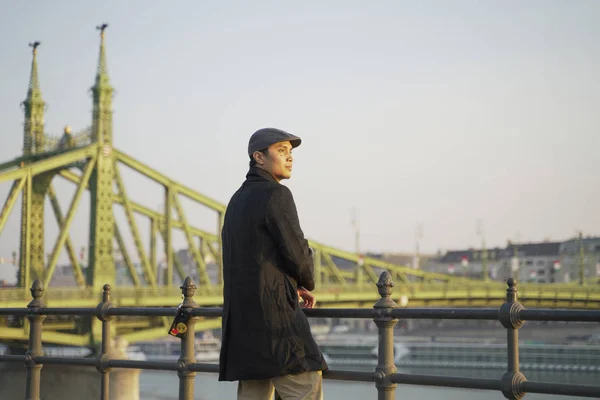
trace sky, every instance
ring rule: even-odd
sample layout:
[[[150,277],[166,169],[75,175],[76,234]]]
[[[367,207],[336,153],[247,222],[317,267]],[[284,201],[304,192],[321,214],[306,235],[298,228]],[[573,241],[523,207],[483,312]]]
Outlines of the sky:
[[[357,209],[361,252],[413,252],[419,225],[422,229],[421,252],[481,246],[482,237],[476,232],[479,220],[487,246],[504,246],[508,239],[520,241],[563,240],[574,236],[579,229],[587,235],[600,235],[598,151],[600,127],[600,44],[600,1],[376,1],[281,2],[183,1],[169,4],[149,1],[57,2],[34,1],[19,3],[0,0],[0,163],[21,155],[24,117],[19,105],[25,98],[32,60],[28,42],[41,41],[38,51],[39,80],[46,105],[46,132],[59,135],[68,123],[76,132],[91,125],[91,94],[98,58],[99,35],[95,27],[105,21],[108,68],[114,91],[114,147],[204,194],[225,204],[240,185],[248,169],[247,142],[253,131],[266,126],[278,127],[302,137],[303,143],[295,152],[293,179],[283,182],[292,190],[306,237],[347,250],[355,250],[352,210]],[[123,171],[129,196],[155,210],[163,204],[161,187],[130,171]],[[19,210],[16,206],[0,238],[0,256],[9,257],[19,244]],[[84,197],[70,234],[76,248],[87,244],[89,197]],[[188,202],[183,205],[194,225],[215,231],[216,216]],[[56,186],[65,214],[75,187],[57,178]],[[49,253],[57,236],[56,223],[48,206],[46,246]],[[0,202],[6,197],[11,184],[0,183]],[[184,236],[179,235],[174,244],[184,246]],[[147,240],[147,224],[139,227]]]

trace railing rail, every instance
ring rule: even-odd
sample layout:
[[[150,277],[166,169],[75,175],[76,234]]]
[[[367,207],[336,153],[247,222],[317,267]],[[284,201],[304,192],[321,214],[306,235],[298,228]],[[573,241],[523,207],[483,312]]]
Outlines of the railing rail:
[[[304,309],[307,317],[353,318],[372,319],[379,329],[378,363],[374,372],[330,370],[323,374],[324,379],[375,382],[379,400],[393,400],[397,384],[407,384],[501,391],[506,399],[521,399],[527,393],[557,394],[571,396],[600,397],[600,386],[594,386],[528,381],[519,368],[518,332],[526,320],[535,321],[561,321],[600,322],[600,310],[525,309],[517,298],[517,282],[512,278],[507,281],[506,302],[499,308],[399,308],[391,297],[394,284],[389,273],[384,271],[380,276],[377,286],[380,298],[372,309]],[[36,280],[30,289],[33,299],[26,308],[0,308],[0,315],[25,316],[30,322],[28,350],[25,355],[0,355],[0,362],[24,362],[27,372],[25,400],[39,400],[41,368],[44,364],[94,366],[101,374],[101,400],[108,400],[110,372],[112,368],[125,368],[176,371],[179,377],[179,400],[191,400],[194,396],[194,378],[197,372],[218,373],[218,364],[196,363],[194,347],[195,324],[199,317],[221,317],[222,308],[200,308],[193,297],[197,286],[188,276],[180,288],[184,298],[181,308],[191,313],[187,331],[181,341],[180,357],[177,362],[139,361],[111,358],[111,320],[116,316],[175,316],[178,308],[150,307],[115,307],[111,302],[110,286],[105,284],[101,302],[96,308],[46,308],[42,301],[44,289],[40,281]],[[487,379],[398,373],[394,360],[394,346],[393,329],[399,318],[408,319],[438,319],[499,320],[507,332],[507,349],[508,361],[507,370],[500,379]],[[42,322],[47,315],[63,315],[94,316],[102,322],[102,335],[101,350],[96,359],[84,358],[48,357],[43,355],[42,340]]]

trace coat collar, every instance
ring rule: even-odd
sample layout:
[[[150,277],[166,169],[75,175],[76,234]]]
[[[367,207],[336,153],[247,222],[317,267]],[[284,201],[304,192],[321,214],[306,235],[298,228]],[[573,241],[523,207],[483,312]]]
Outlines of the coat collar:
[[[254,166],[249,168],[249,170],[246,176],[247,180],[265,179],[266,180],[271,181],[275,183],[279,183],[270,173],[260,168]]]

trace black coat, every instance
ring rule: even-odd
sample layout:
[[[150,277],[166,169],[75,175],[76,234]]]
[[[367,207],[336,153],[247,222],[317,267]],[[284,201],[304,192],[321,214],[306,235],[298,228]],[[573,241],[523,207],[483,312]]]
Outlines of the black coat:
[[[314,268],[311,251],[300,227],[295,204],[290,190],[276,181],[269,173],[256,167],[251,167],[245,181],[231,199],[226,210],[222,232],[224,298],[219,380],[228,381],[270,378],[305,371],[326,370],[327,366],[310,330],[310,325],[298,302],[297,287],[302,286],[309,290],[314,290]]]

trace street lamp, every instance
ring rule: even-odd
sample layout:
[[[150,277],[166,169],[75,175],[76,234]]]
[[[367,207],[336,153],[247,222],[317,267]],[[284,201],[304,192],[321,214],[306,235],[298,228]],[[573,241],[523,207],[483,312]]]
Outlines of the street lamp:
[[[415,253],[413,261],[413,268],[415,269],[419,269],[420,267],[420,249],[419,242],[423,237],[423,228],[422,224],[419,224],[416,229],[415,236]]]
[[[581,231],[580,230],[578,234],[579,254],[579,281],[580,285],[584,285],[585,271],[585,252],[583,244],[583,235]]]
[[[482,243],[482,258],[483,276],[483,280],[486,281],[490,278],[487,277],[489,276],[488,269],[488,255],[486,247],[485,238],[485,237],[481,220],[477,220],[477,235],[481,237]]]
[[[358,214],[356,208],[352,208],[351,224],[354,228],[355,240],[355,249],[357,257],[356,274],[356,283],[361,285],[363,280],[362,275],[363,270],[362,267],[364,264],[364,258],[360,252],[360,233],[358,219]]]
[[[518,256],[518,248],[517,244],[520,238],[520,234],[518,233],[517,232],[515,241],[513,244],[513,256],[511,260],[511,276],[517,280],[519,276],[518,273],[520,265],[520,262]]]

